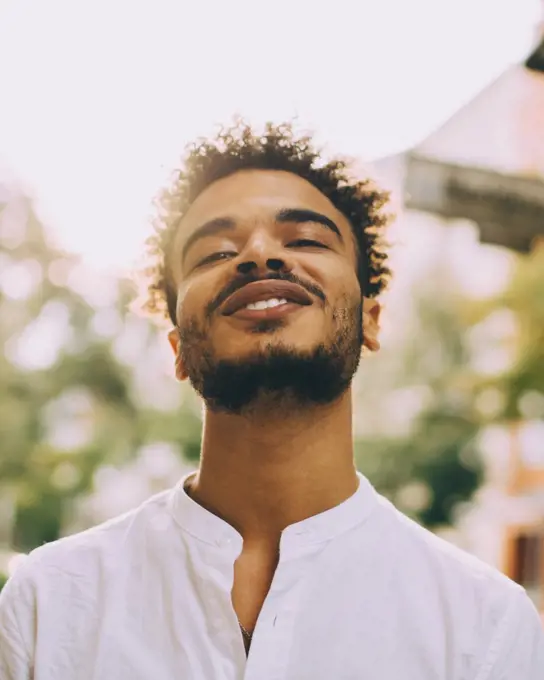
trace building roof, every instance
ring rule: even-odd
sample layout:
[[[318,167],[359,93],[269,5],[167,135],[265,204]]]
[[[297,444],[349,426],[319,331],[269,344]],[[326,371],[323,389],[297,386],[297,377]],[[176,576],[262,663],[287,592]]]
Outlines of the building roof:
[[[414,149],[414,154],[457,165],[484,168],[506,174],[538,176],[544,177],[544,74],[519,65],[508,70],[440,128]]]
[[[520,251],[529,251],[537,237],[544,235],[544,39],[525,63],[510,68],[461,110],[408,154],[406,181],[406,202],[408,207],[439,214],[446,217],[471,219],[479,225],[482,241],[498,244]]]

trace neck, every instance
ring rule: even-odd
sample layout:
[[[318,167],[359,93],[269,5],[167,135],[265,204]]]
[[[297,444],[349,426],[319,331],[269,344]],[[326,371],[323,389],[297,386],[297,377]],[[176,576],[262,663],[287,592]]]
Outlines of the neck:
[[[292,524],[325,511],[341,503],[355,492],[358,484],[353,458],[351,390],[348,390],[337,402],[299,412],[270,411],[246,416],[205,412],[200,468],[191,485],[191,495],[199,503],[235,527],[246,540],[277,542],[283,529]]]

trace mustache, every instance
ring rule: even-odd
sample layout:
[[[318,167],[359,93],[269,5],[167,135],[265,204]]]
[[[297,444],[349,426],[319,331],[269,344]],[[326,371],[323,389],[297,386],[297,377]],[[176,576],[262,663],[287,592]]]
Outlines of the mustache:
[[[207,306],[206,311],[206,316],[210,316],[234,293],[248,284],[259,281],[268,280],[272,280],[285,281],[293,284],[298,285],[325,302],[326,297],[322,290],[314,284],[307,282],[295,275],[289,272],[278,272],[268,274],[264,276],[243,277],[235,279],[228,284]]]

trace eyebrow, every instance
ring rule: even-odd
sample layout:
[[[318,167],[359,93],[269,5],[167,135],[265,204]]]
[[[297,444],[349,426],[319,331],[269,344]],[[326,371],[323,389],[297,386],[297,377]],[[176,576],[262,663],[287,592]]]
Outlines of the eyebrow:
[[[236,223],[234,219],[227,217],[219,217],[211,220],[198,227],[189,237],[185,243],[182,250],[182,261],[184,260],[190,247],[197,241],[201,239],[223,231],[235,229]]]
[[[327,228],[337,235],[340,241],[343,242],[343,238],[339,229],[335,223],[328,217],[318,212],[308,209],[283,209],[278,212],[275,217],[275,221],[279,223],[298,223],[300,224],[309,222],[319,224]]]
[[[291,208],[287,209],[283,209],[277,212],[274,219],[278,223],[295,223],[299,224],[308,223],[314,223],[319,224],[324,227],[335,233],[339,239],[343,244],[343,237],[337,225],[328,217],[318,212],[308,209],[302,209]],[[182,250],[182,261],[184,260],[190,247],[197,241],[203,238],[214,235],[223,231],[234,230],[236,227],[236,222],[233,218],[227,217],[218,217],[206,222],[195,230],[189,237],[185,243]]]

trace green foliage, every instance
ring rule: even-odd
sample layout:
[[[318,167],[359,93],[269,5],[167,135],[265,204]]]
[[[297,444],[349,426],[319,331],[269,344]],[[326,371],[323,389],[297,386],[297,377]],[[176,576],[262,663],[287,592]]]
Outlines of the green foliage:
[[[142,409],[134,392],[134,370],[112,349],[117,334],[96,332],[93,325],[98,309],[81,292],[81,264],[76,257],[64,253],[48,242],[45,231],[28,200],[20,196],[12,196],[8,204],[0,207],[0,264],[5,280],[21,271],[33,272],[38,280],[24,299],[19,299],[19,290],[7,296],[4,286],[0,286],[0,343],[7,349],[0,357],[0,493],[9,493],[15,500],[11,544],[14,549],[25,551],[60,537],[74,500],[93,490],[95,472],[103,465],[119,466],[128,462],[146,442],[175,441],[194,456],[199,447],[200,433],[197,416]],[[132,292],[127,281],[116,281],[108,311],[116,313],[120,321],[120,332],[126,329],[128,301]],[[56,329],[67,326],[56,351],[45,363],[40,357],[49,355],[55,332],[40,326],[39,320],[48,314],[52,317],[51,325]],[[69,432],[71,428],[88,434],[80,440],[58,441],[58,430]],[[150,325],[144,322],[144,353],[157,335]],[[23,213],[19,217],[7,219],[5,214],[15,206]]]
[[[457,295],[454,281],[449,280],[446,264],[437,260],[437,272],[426,272],[421,290],[415,289],[417,326],[395,351],[403,356],[397,363],[397,388],[424,385],[432,392],[416,418],[407,434],[358,440],[356,449],[359,466],[381,492],[390,497],[403,510],[430,528],[453,523],[459,504],[469,501],[483,480],[483,466],[476,447],[476,438],[483,426],[528,418],[544,418],[544,246],[519,259],[511,281],[503,294],[479,303]],[[473,365],[467,338],[473,329],[504,309],[512,314],[518,328],[514,338],[502,341],[512,343],[515,350],[513,363],[508,369],[491,375],[479,373]],[[419,481],[429,493],[419,504],[406,503],[402,490]],[[489,389],[500,397],[497,408],[482,411],[478,398]],[[501,343],[501,333],[507,332],[508,322],[503,320],[491,341]],[[532,394],[532,411],[522,398]],[[483,352],[490,350],[483,340]],[[386,356],[385,362],[394,358]]]
[[[477,432],[477,424],[471,418],[443,410],[435,409],[427,412],[417,419],[413,430],[409,436],[398,438],[357,439],[356,444],[356,457],[359,469],[370,479],[379,492],[388,497],[404,512],[429,528],[436,527],[453,523],[457,505],[470,499],[482,481],[483,468],[474,446],[474,439]],[[427,498],[413,506],[403,500],[402,490],[415,483],[419,482],[427,492]]]
[[[0,593],[7,582],[8,578],[8,576],[7,575],[0,572]]]
[[[378,358],[382,364],[381,373],[387,376],[387,366],[394,363],[395,371],[390,383],[376,390],[370,389],[361,406],[364,412],[382,409],[387,413],[389,396],[399,390],[405,393],[405,399],[393,408],[391,415],[386,421],[387,431],[380,431],[377,436],[361,437],[356,441],[356,459],[360,470],[367,475],[378,491],[391,499],[398,508],[429,528],[452,524],[459,504],[470,500],[483,480],[483,467],[474,443],[482,420],[475,403],[475,377],[470,367],[466,335],[471,325],[464,316],[465,299],[459,294],[446,255],[437,255],[433,269],[423,272],[410,291],[414,305],[413,317],[406,325],[396,344]],[[402,409],[408,410],[415,404],[422,389],[425,397],[415,409],[408,428],[397,427],[394,422]],[[365,382],[380,384],[380,371]],[[421,490],[417,493],[413,491],[415,484]]]
[[[514,315],[518,328],[516,343],[516,356],[512,366],[502,374],[479,380],[478,389],[495,388],[505,397],[502,410],[494,415],[495,419],[508,420],[516,420],[529,416],[520,408],[523,396],[529,393],[541,394],[544,399],[544,243],[540,243],[529,255],[524,256],[516,270],[511,283],[503,295],[485,304],[475,306],[471,311],[473,322],[479,322],[488,317],[497,309],[508,310]],[[544,417],[544,412],[533,414],[537,417]]]

